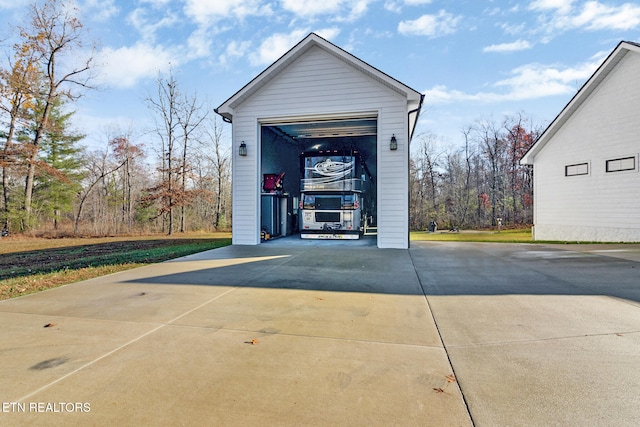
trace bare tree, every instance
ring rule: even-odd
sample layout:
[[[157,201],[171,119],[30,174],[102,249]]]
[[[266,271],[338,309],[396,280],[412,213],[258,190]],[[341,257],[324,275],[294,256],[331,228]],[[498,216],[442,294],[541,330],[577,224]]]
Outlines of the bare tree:
[[[181,99],[179,103],[179,112],[178,119],[179,125],[182,131],[182,158],[180,174],[181,174],[181,191],[183,198],[181,206],[180,232],[186,232],[186,224],[185,211],[186,205],[191,198],[190,195],[194,193],[187,190],[187,177],[190,171],[190,167],[187,160],[191,142],[195,132],[197,132],[207,117],[207,113],[197,99],[195,93],[192,97],[186,96]]]
[[[506,117],[504,122],[504,126],[506,134],[507,150],[507,176],[510,193],[510,201],[512,214],[514,222],[520,222],[524,220],[526,216],[524,212],[531,204],[532,191],[529,180],[531,172],[531,168],[519,165],[520,160],[539,136],[541,130],[536,130],[529,120],[520,113],[518,115]]]
[[[225,192],[226,184],[230,179],[230,148],[223,145],[223,128],[216,117],[213,121],[210,128],[207,132],[212,148],[212,154],[211,161],[214,170],[215,188],[215,206],[214,227],[216,230],[220,228],[220,224],[223,207],[223,202],[225,198]]]
[[[503,188],[502,162],[506,144],[501,134],[500,129],[492,120],[479,120],[477,126],[476,130],[480,145],[489,164],[489,172],[490,176],[489,183],[491,203],[491,214],[492,212],[491,224],[495,226],[497,220],[501,215],[503,201],[501,195]]]
[[[464,208],[462,215],[458,224],[462,225],[466,224],[468,209],[470,205],[471,193],[471,184],[472,168],[471,159],[473,155],[471,151],[469,136],[472,128],[468,127],[463,129],[462,133],[464,137],[464,145],[463,149],[465,162],[464,188],[463,192],[464,196],[463,204]]]
[[[121,161],[116,164],[110,161],[111,155],[108,148],[103,151],[97,151],[88,155],[84,161],[86,169],[83,185],[83,190],[79,196],[74,223],[74,234],[78,234],[80,220],[82,216],[85,203],[97,185],[104,182],[105,179],[113,174],[120,169],[125,166],[125,161]],[[103,216],[102,221],[106,220]]]
[[[440,149],[436,135],[431,134],[424,134],[419,137],[417,149],[414,153],[414,158],[410,165],[411,189],[412,198],[410,203],[415,216],[412,220],[413,226],[419,229],[425,229],[428,222],[438,222],[443,213],[442,208],[442,192],[443,176],[442,161],[444,152]]]
[[[113,152],[113,156],[116,164],[122,165],[119,182],[121,186],[119,190],[119,195],[121,210],[121,222],[129,233],[132,230],[135,199],[133,194],[134,182],[134,174],[137,169],[137,161],[144,155],[143,146],[140,144],[134,144],[132,140],[132,132],[130,131],[120,132],[114,137],[110,139],[109,144]]]
[[[159,202],[159,215],[167,216],[168,222],[167,234],[172,236],[174,229],[174,209],[176,205],[177,192],[180,188],[175,180],[181,167],[175,165],[178,161],[177,154],[180,122],[178,118],[179,114],[179,98],[178,83],[172,71],[166,78],[160,75],[157,79],[157,91],[155,96],[151,96],[146,99],[147,105],[157,115],[156,130],[161,142],[161,164],[160,171],[162,175],[161,182],[149,189],[144,201],[148,203]]]
[[[156,132],[160,138],[162,156],[160,169],[162,176],[161,181],[149,189],[144,201],[148,204],[155,203],[158,208],[159,216],[166,216],[168,220],[167,234],[173,234],[175,226],[175,214],[176,208],[181,208],[180,232],[186,231],[186,208],[196,194],[195,190],[188,188],[188,178],[191,173],[191,166],[189,160],[193,143],[199,139],[198,133],[207,116],[196,95],[190,96],[183,95],[180,90],[178,81],[171,70],[167,77],[159,76],[157,82],[157,92],[155,96],[147,98],[147,104],[156,115]]]

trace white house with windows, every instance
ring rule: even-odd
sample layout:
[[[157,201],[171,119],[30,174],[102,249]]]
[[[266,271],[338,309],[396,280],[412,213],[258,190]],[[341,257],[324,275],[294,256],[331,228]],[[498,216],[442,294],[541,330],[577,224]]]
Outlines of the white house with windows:
[[[640,136],[640,44],[624,41],[619,44],[555,119],[521,160],[522,164],[534,165],[534,239],[539,240],[589,241],[600,242],[640,242],[640,174],[639,170]]]
[[[301,216],[323,230],[315,234],[308,232],[312,238],[331,236],[338,225],[349,222],[343,218],[359,209],[363,212],[363,226],[368,234],[376,235],[377,246],[383,248],[407,248],[409,243],[409,147],[423,100],[423,95],[312,32],[255,78],[219,106],[215,111],[227,122],[232,123],[233,244],[258,245],[267,238],[294,235],[301,232]],[[357,194],[353,195],[346,190],[328,197],[324,194],[309,195],[301,191],[301,181],[306,178],[302,160],[314,157],[332,161],[348,157],[358,163],[358,172],[352,178],[358,182]],[[354,234],[337,234],[341,238],[353,238]],[[360,226],[354,221],[354,230]],[[326,209],[322,210],[320,200]]]

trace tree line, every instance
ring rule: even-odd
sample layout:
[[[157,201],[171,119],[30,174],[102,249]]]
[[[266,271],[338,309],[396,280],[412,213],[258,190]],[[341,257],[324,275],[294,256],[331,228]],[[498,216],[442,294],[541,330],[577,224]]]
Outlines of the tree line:
[[[56,0],[29,5],[28,23],[17,27],[12,46],[3,46],[6,59],[0,66],[0,167],[2,175],[2,197],[0,201],[0,228],[5,232],[39,232],[52,230],[62,233],[102,235],[151,232],[166,233],[229,229],[231,224],[231,170],[230,149],[223,126],[195,93],[185,93],[173,72],[158,75],[154,91],[144,101],[155,119],[153,129],[137,129],[115,124],[106,129],[101,147],[88,149],[80,145],[85,138],[72,127],[73,105],[85,91],[92,90],[95,69],[93,47],[73,7]],[[462,145],[452,147],[427,134],[414,137],[410,162],[410,223],[413,230],[425,230],[432,224],[449,229],[531,224],[533,203],[532,170],[518,161],[542,132],[523,113],[500,121],[480,120],[461,131]]]
[[[115,124],[106,129],[102,147],[89,149],[81,145],[85,136],[75,131],[72,125],[73,105],[86,91],[91,90],[95,72],[93,47],[74,7],[56,0],[29,5],[28,22],[16,28],[12,45],[3,47],[6,59],[0,66],[0,167],[2,175],[2,197],[0,201],[0,227],[4,233],[52,230],[66,233],[102,235],[143,232],[163,232],[168,234],[197,230],[229,229],[231,211],[230,154],[223,127],[196,94],[186,94],[172,72],[157,77],[156,91],[144,100],[156,121],[153,129],[136,129]]]
[[[500,225],[518,226],[533,224],[533,173],[532,168],[518,164],[521,158],[541,134],[542,128],[533,124],[524,114],[507,116],[500,123],[490,119],[479,120],[461,131],[463,143],[458,147],[445,147],[434,135],[420,135],[413,142],[413,150],[410,162],[410,222],[412,230],[428,230],[431,222],[441,229],[455,230],[461,228],[483,228]]]

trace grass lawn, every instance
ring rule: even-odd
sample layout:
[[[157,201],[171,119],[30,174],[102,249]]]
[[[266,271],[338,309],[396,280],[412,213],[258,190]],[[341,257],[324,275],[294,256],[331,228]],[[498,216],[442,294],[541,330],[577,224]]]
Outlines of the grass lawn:
[[[0,238],[0,300],[22,295],[145,265],[164,261],[231,244],[231,233],[212,233],[214,234],[181,235],[168,237],[163,235],[126,237],[46,239],[16,236]]]
[[[492,242],[515,243],[533,243],[532,234],[530,229],[510,229],[499,231],[478,231],[462,230],[458,232],[438,231],[434,233],[428,233],[424,231],[415,231],[410,233],[410,240],[415,241],[449,241],[472,242]]]
[[[211,234],[184,234],[170,237],[163,235],[97,238],[69,238],[51,239],[16,236],[0,238],[0,300],[14,297],[145,265],[164,261],[231,244],[231,233],[213,233]],[[410,239],[414,241],[502,242],[509,243],[533,243],[530,229],[486,231],[462,230],[458,232],[439,231],[434,233],[419,231],[411,232]]]

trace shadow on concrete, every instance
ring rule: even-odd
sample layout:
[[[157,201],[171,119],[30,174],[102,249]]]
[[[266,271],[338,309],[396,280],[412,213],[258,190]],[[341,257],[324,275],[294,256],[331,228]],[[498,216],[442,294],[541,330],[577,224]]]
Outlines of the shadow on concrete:
[[[423,243],[414,247],[410,253],[425,294],[434,296],[443,295],[603,295],[640,302],[640,262],[596,254],[567,250],[560,245],[556,247],[532,244],[495,244],[481,243],[427,244]]]
[[[273,242],[256,246],[231,246],[176,260],[171,262],[194,262],[193,268],[187,272],[163,274],[132,281],[132,283],[273,288],[431,296],[452,295],[604,295],[640,302],[640,262],[592,254],[542,247],[538,245],[420,242],[408,250],[380,249],[370,245],[357,247],[333,243],[327,244],[293,245],[277,244]],[[208,267],[199,268],[200,263]]]
[[[360,246],[332,244],[292,245],[278,245],[269,243],[256,246],[230,246],[173,261],[173,263],[193,262],[193,268],[186,272],[164,274],[131,281],[130,283],[161,284],[179,284],[213,286],[236,286],[336,291],[343,292],[361,292],[422,295],[422,291],[407,250],[379,249],[374,246]],[[206,267],[199,269],[199,263]]]

